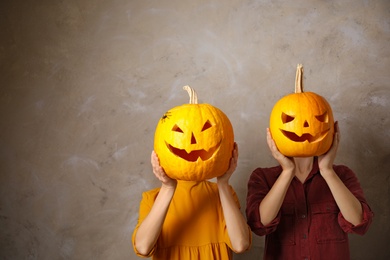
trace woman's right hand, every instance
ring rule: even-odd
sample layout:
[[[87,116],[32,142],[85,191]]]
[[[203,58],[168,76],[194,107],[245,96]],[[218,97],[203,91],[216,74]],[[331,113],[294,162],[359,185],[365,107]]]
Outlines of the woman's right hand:
[[[153,152],[152,150],[151,158],[151,162],[153,170],[154,175],[162,182],[162,186],[169,188],[176,188],[177,182],[176,180],[171,178],[167,175],[166,174],[164,170],[161,166],[157,155],[154,150]]]
[[[267,128],[267,141],[268,145],[273,157],[276,159],[281,166],[284,171],[291,171],[293,172],[295,168],[295,164],[293,159],[285,156],[281,153],[280,152],[277,147],[274,140],[273,139],[269,128]]]

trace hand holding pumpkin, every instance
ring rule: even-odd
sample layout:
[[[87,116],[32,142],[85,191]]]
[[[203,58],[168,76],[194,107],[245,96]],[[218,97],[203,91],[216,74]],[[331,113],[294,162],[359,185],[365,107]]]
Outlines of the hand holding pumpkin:
[[[328,152],[318,157],[319,170],[320,170],[321,175],[323,175],[333,169],[333,165],[336,155],[337,152],[340,139],[340,133],[338,123],[336,121],[334,125],[335,131],[333,138],[333,142],[331,147]]]
[[[267,142],[272,155],[278,162],[281,166],[283,170],[288,171],[294,172],[295,165],[293,159],[284,155],[279,151],[273,139],[269,128],[267,128]]]
[[[152,150],[151,158],[151,162],[153,170],[154,175],[162,182],[162,185],[168,188],[176,188],[177,182],[177,181],[169,177],[168,177],[163,169],[160,165],[158,157],[154,150],[153,152]]]
[[[234,149],[232,153],[232,156],[230,160],[229,167],[225,174],[221,175],[222,176],[217,177],[217,183],[219,184],[224,183],[228,184],[230,178],[234,172],[237,166],[238,158],[238,147],[237,143],[234,143]]]

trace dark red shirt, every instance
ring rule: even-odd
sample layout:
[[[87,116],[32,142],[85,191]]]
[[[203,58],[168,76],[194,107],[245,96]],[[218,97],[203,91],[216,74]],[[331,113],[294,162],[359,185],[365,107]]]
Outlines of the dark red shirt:
[[[262,200],[270,190],[282,171],[280,166],[269,168],[257,168],[251,175],[248,184],[247,205],[246,212],[248,223],[254,233],[260,236],[266,235],[264,255],[264,259],[281,259],[285,260],[294,259],[320,259],[343,260],[350,259],[348,233],[353,233],[363,235],[368,229],[372,221],[373,214],[364,197],[363,191],[358,180],[353,172],[347,166],[334,166],[335,171],[346,186],[362,204],[363,214],[363,222],[356,226],[345,220],[336,203],[327,184],[319,172],[317,159],[315,159],[312,171],[303,184],[296,177],[292,180],[278,215],[271,223],[265,226],[260,222],[259,206]]]

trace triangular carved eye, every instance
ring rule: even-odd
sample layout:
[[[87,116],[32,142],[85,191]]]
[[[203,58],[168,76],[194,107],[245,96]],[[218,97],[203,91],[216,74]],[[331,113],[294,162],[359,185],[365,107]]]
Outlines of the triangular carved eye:
[[[324,123],[328,123],[329,118],[328,117],[328,112],[325,112],[324,114],[317,116],[315,116],[318,121],[319,119],[319,121]]]
[[[204,125],[201,131],[203,132],[204,131],[210,128],[211,126],[212,128],[212,124],[208,121],[210,120],[207,120]]]
[[[283,124],[285,124],[294,120],[295,117],[293,116],[288,115],[284,113],[282,113],[282,120]]]
[[[179,132],[179,133],[183,133],[182,129],[175,124],[172,129],[172,131]]]

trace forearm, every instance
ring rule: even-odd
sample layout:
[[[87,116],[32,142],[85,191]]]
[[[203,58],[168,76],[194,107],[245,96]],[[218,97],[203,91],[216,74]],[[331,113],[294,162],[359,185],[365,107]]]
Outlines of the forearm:
[[[259,206],[259,210],[261,222],[265,226],[274,220],[278,213],[284,200],[286,194],[294,175],[292,171],[283,171],[272,187],[268,193],[261,202]]]
[[[138,229],[135,238],[135,245],[138,252],[143,255],[147,255],[151,251],[155,244],[161,232],[164,221],[171,201],[176,188],[166,187],[163,185],[155,201],[151,210],[148,215],[141,224]]]
[[[344,184],[332,168],[328,170],[321,170],[321,173],[327,183],[336,202],[344,218],[355,226],[361,223],[363,219],[363,213],[362,206],[360,202]]]
[[[238,253],[247,250],[250,246],[250,231],[245,219],[235,201],[230,189],[229,185],[226,183],[218,184],[218,188],[224,216],[230,240],[232,244],[233,250]]]

